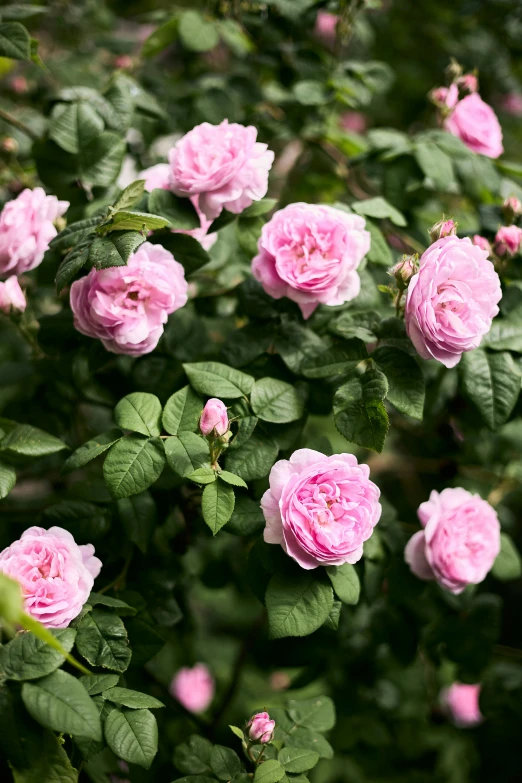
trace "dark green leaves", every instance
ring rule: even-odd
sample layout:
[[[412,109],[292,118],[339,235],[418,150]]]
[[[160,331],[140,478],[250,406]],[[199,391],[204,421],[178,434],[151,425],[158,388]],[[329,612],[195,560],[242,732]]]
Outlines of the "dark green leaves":
[[[163,703],[150,695],[124,688],[118,687],[112,687],[102,692],[103,698],[115,704],[134,709],[151,709],[164,707]]]
[[[249,394],[254,383],[253,377],[223,364],[215,362],[202,362],[193,364],[184,364],[183,367],[192,386],[197,392],[210,396],[233,399]]]
[[[290,701],[288,705],[288,712],[290,716],[298,725],[321,732],[328,731],[334,727],[336,718],[334,702],[326,696],[322,696],[304,701]]]
[[[208,444],[201,436],[189,431],[180,431],[178,435],[165,439],[165,453],[167,461],[170,467],[174,472],[183,477],[187,477],[197,469],[201,467],[209,464],[210,457]]]
[[[151,212],[162,216],[167,219],[173,228],[187,230],[195,229],[200,227],[200,219],[190,199],[178,197],[169,191],[156,188],[150,193],[148,199],[148,206]]]
[[[112,751],[120,758],[130,763],[136,764],[147,769],[150,767],[158,749],[158,732],[156,720],[152,713],[147,709],[127,710],[120,710],[116,708],[111,711],[106,718],[104,730],[106,740]]]
[[[400,412],[417,419],[422,419],[423,414],[425,391],[425,384],[422,372],[416,360],[404,351],[386,346],[377,348],[372,354],[372,358],[386,377],[388,383],[387,398]]]
[[[124,397],[117,405],[114,411],[114,416],[117,424],[122,428],[148,436],[158,436],[161,432],[161,423],[162,407],[158,398],[154,395],[141,392],[135,392]]]
[[[228,522],[234,509],[235,498],[233,488],[223,481],[219,480],[206,485],[203,492],[202,501],[202,509],[203,517],[205,521],[214,535]]]
[[[257,417],[265,421],[277,423],[283,423],[297,420],[303,415],[304,403],[302,397],[294,387],[287,383],[273,378],[263,378],[254,384],[251,391],[251,401],[253,410]]]
[[[346,563],[340,566],[327,566],[326,571],[336,594],[342,602],[350,605],[354,605],[358,603],[360,592],[360,582],[356,571],[353,565]]]
[[[76,646],[80,654],[93,666],[98,666],[122,673],[127,669],[131,659],[131,651],[128,645],[128,636],[122,620],[116,615],[110,612],[95,608],[83,617],[77,629]]]
[[[27,424],[19,424],[7,419],[0,419],[0,431],[3,435],[2,438],[0,434],[0,456],[3,452],[7,455],[17,455],[36,458],[50,455],[67,448],[66,444],[57,438],[39,429]]]
[[[18,22],[8,22],[4,23],[0,23],[0,57],[21,60],[31,60],[31,41],[30,36],[26,28]]]
[[[314,767],[317,763],[319,759],[319,754],[315,751],[290,747],[285,747],[279,752],[278,759],[284,768],[285,772],[296,774],[302,773]]]
[[[96,437],[79,447],[65,462],[62,469],[62,473],[68,473],[84,466],[108,449],[122,437],[122,433],[119,429],[115,428]]]
[[[281,763],[274,759],[269,759],[256,767],[254,782],[257,783],[278,783],[285,775],[285,771]]]
[[[142,492],[158,479],[165,465],[165,450],[162,441],[158,438],[143,438],[137,435],[132,435],[119,441],[111,448],[105,461],[103,470],[106,483],[112,496],[116,499],[123,498]]]
[[[491,430],[495,430],[507,421],[518,398],[521,385],[521,371],[509,352],[490,353],[480,348],[462,355],[461,363],[462,381],[465,393],[473,402],[480,412],[485,422]]]
[[[198,426],[200,417],[204,404],[203,399],[196,394],[189,385],[174,393],[167,401],[163,410],[162,419],[163,427],[169,434],[176,435],[183,431],[189,431],[194,432]]]
[[[51,116],[51,123],[48,136],[63,149],[72,154],[78,154],[80,149],[97,137],[104,130],[104,121],[89,102],[80,101],[71,103],[59,103],[54,106]]]
[[[65,660],[64,656],[28,631],[17,636],[2,648],[0,660],[1,665],[8,679],[23,681],[36,679],[48,675],[58,668]],[[73,646],[76,634],[75,630],[68,628],[61,630],[51,631],[66,651],[70,652]]]
[[[363,375],[354,377],[338,389],[334,398],[334,416],[337,429],[348,440],[370,449],[380,452],[383,447],[389,425],[387,413],[383,402],[388,390],[387,378],[381,371],[369,369]]]
[[[16,483],[16,470],[10,465],[0,461],[0,499],[4,499],[14,487]]]
[[[391,222],[398,226],[403,227],[407,225],[406,220],[400,211],[382,197],[375,197],[362,201],[354,202],[350,205],[357,214],[373,218],[384,219],[386,218],[391,220]]]
[[[293,569],[287,573],[278,573],[271,578],[266,593],[266,605],[268,613],[270,638],[275,639],[287,636],[306,636],[318,629],[326,620],[331,610],[333,603],[333,592],[330,586],[318,578],[314,571],[297,571]]]
[[[132,230],[113,233],[106,237],[98,236],[94,238],[89,248],[89,261],[92,266],[97,269],[103,269],[115,266],[121,266],[125,265],[129,257],[139,246],[145,242],[146,236],[138,231]]]
[[[182,12],[179,18],[179,23],[178,30],[181,41],[186,48],[192,51],[199,52],[205,52],[214,48],[219,43],[219,37],[216,25],[211,22],[207,22],[201,14],[197,11],[186,10]]]
[[[502,581],[508,581],[514,579],[518,579],[522,574],[522,560],[518,551],[514,543],[509,535],[501,532],[500,537],[501,544],[500,551],[493,565],[491,573],[498,579]]]
[[[228,781],[232,780],[235,774],[242,770],[242,765],[240,759],[234,751],[224,746],[219,745],[215,745],[212,750],[210,758],[210,765],[212,770],[219,780]]]

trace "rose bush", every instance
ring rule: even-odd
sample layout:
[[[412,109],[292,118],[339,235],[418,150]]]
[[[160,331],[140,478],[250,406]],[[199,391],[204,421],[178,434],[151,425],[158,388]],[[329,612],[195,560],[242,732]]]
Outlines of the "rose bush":
[[[0,773],[14,783],[277,783],[519,783],[522,677],[520,624],[521,544],[522,233],[517,2],[464,3],[292,0],[75,4],[51,0],[43,5],[3,3],[0,16]]]

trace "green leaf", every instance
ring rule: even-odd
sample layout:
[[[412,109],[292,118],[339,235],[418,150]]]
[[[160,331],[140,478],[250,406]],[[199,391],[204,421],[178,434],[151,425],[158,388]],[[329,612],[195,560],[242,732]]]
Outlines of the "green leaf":
[[[360,594],[360,582],[356,571],[353,565],[346,563],[340,566],[327,566],[326,571],[336,594],[343,603],[350,605],[357,605]]]
[[[94,608],[83,617],[77,628],[76,647],[79,653],[93,666],[98,666],[122,673],[128,668],[132,654],[128,644],[128,638],[126,629],[120,617],[110,612]]]
[[[157,241],[170,252],[172,253],[175,258],[184,268],[187,277],[210,262],[210,256],[198,240],[191,236],[181,233],[171,233],[167,236],[163,234],[157,234]]]
[[[0,57],[4,57],[19,60],[31,60],[31,54],[30,36],[26,28],[18,22],[9,22],[5,23],[0,23]]]
[[[54,250],[64,251],[74,246],[88,235],[94,236],[90,230],[94,228],[100,223],[101,218],[98,214],[91,217],[71,223],[64,228],[59,234],[50,241],[49,247]]]
[[[86,236],[79,242],[72,249],[65,257],[58,269],[55,281],[57,292],[59,293],[76,278],[77,275],[87,263],[89,259],[91,246],[96,237],[95,232],[88,232]]]
[[[187,10],[182,12],[179,17],[179,23],[178,30],[181,41],[185,48],[197,52],[204,52],[209,51],[219,44],[219,36],[216,25],[211,22],[206,22],[204,18],[199,12]]]
[[[463,387],[466,394],[477,407],[488,427],[494,431],[507,421],[517,401],[521,385],[521,373],[510,352],[491,353],[479,348],[463,354],[460,365]]]
[[[198,214],[190,199],[179,197],[167,190],[156,188],[151,191],[148,197],[148,207],[150,211],[166,218],[170,223],[174,229],[192,230],[201,227],[200,219]]]
[[[161,421],[162,407],[160,401],[155,395],[143,392],[134,392],[121,399],[114,409],[114,417],[116,422],[121,428],[140,433],[147,436],[159,436],[161,432]]]
[[[302,701],[291,700],[288,704],[288,712],[291,718],[299,725],[320,732],[328,731],[334,727],[336,718],[333,700],[326,696],[322,696]]]
[[[22,681],[36,679],[50,674],[63,664],[66,657],[29,632],[24,632],[16,637],[2,648],[0,659],[1,665],[8,679]],[[76,631],[70,628],[50,631],[59,641],[66,652],[70,652],[74,644]]]
[[[236,230],[237,239],[240,246],[247,255],[251,257],[257,253],[258,247],[258,241],[261,235],[262,228],[265,220],[261,217],[256,217],[248,218],[241,215],[238,220]]]
[[[309,750],[290,747],[285,747],[278,753],[278,759],[284,768],[285,772],[297,774],[305,772],[315,766],[320,758],[317,752]]]
[[[145,180],[141,179],[133,182],[126,187],[122,192],[116,202],[112,205],[112,209],[116,212],[120,210],[125,210],[132,206],[140,200],[144,194]],[[157,212],[153,208],[152,212]]]
[[[362,201],[358,201],[351,204],[352,209],[358,214],[379,219],[390,219],[392,223],[398,226],[403,227],[407,225],[406,219],[403,214],[382,197],[375,197]]]
[[[247,488],[246,482],[240,477],[235,474],[225,470],[222,470],[218,475],[219,479],[220,479],[231,485],[240,487]]]
[[[20,769],[12,768],[13,783],[78,783],[78,772],[72,765],[59,739],[51,732],[46,731],[39,739],[38,745],[31,747],[31,751],[26,759],[27,765]]]
[[[126,710],[113,709],[107,717],[104,729],[105,737],[110,748],[118,757],[129,763],[136,764],[146,769],[150,768],[158,749],[158,732],[156,720],[153,714],[148,709]]]
[[[301,105],[308,106],[312,106],[321,105],[327,103],[329,99],[328,93],[322,81],[312,80],[302,80],[294,84],[292,88],[293,93],[296,99]]]
[[[121,233],[111,234],[106,237],[96,236],[91,243],[89,249],[89,261],[93,267],[99,270],[111,267],[125,265],[130,255],[136,251],[140,245],[144,243],[147,238],[143,234],[135,231],[125,231]]]
[[[230,212],[223,208],[220,214],[211,224],[208,229],[208,234],[213,233],[218,231],[235,221],[238,217],[238,215],[234,213]]]
[[[142,51],[143,57],[149,57],[157,55],[173,42],[177,38],[178,26],[178,18],[176,17],[170,19],[165,23],[157,28],[151,34],[145,41],[143,45]]]
[[[49,137],[64,150],[72,154],[78,154],[81,148],[88,144],[101,134],[104,129],[104,121],[89,103],[82,101],[71,103],[57,103],[52,110],[49,132]]]
[[[47,507],[44,512],[45,521],[47,525],[57,525],[73,532],[76,537],[88,540],[96,539],[104,535],[110,527],[110,519],[108,509],[86,501],[66,500]]]
[[[160,708],[165,706],[161,701],[147,694],[119,687],[112,687],[102,692],[103,698],[122,706],[134,709],[147,709]]]
[[[393,263],[393,256],[390,248],[384,236],[380,230],[371,220],[366,220],[366,230],[368,230],[371,236],[371,245],[367,257],[370,262],[386,267],[390,267]]]
[[[515,317],[509,317],[505,318],[496,318],[494,319],[489,333],[484,336],[481,344],[481,348],[489,347],[493,350],[501,351],[508,350],[522,352],[522,320]]]
[[[193,432],[198,428],[200,416],[204,405],[203,399],[194,392],[188,385],[176,392],[168,399],[163,410],[162,419],[162,423],[164,428],[169,434],[176,435],[183,431],[189,431]]]
[[[149,543],[155,530],[157,518],[155,501],[149,492],[145,491],[142,493],[125,498],[121,498],[117,500],[117,505],[119,517],[127,537],[136,544],[143,553],[147,551]]]
[[[258,418],[254,416],[243,416],[237,420],[237,431],[234,437],[230,443],[228,448],[236,449],[243,445],[250,438],[258,423]]]
[[[67,474],[84,466],[94,459],[120,440],[122,436],[121,430],[114,428],[106,432],[101,434],[79,447],[65,462],[62,468],[62,473]]]
[[[215,470],[210,467],[202,467],[197,469],[192,473],[187,476],[188,479],[196,483],[203,485],[207,484],[212,483],[217,480],[217,474]]]
[[[84,686],[90,696],[101,694],[103,691],[113,687],[119,682],[119,675],[113,674],[92,674],[80,677],[80,681]]]
[[[192,387],[199,393],[220,398],[238,398],[250,393],[254,382],[253,377],[223,364],[215,362],[199,362],[201,363],[182,364]]]
[[[113,609],[116,614],[124,616],[127,615],[136,615],[136,609],[120,599],[114,598],[101,593],[91,592],[87,600],[88,606],[94,606],[99,605]]]
[[[162,441],[158,438],[145,439],[136,435],[133,435],[122,439],[112,446],[104,463],[103,470],[105,481],[111,494],[114,499],[124,498],[141,493],[155,482],[161,474],[165,464],[165,449]]]
[[[265,377],[254,383],[251,392],[251,402],[254,412],[261,420],[276,423],[285,423],[297,420],[304,414],[304,402],[301,396],[293,386],[285,382],[272,378]]]
[[[178,435],[167,438],[164,442],[167,462],[170,467],[174,472],[183,477],[187,477],[199,468],[209,465],[210,456],[208,443],[200,436],[192,432],[184,431],[180,431]]]
[[[244,733],[240,728],[233,725],[229,725],[230,730],[232,731],[234,735],[240,739],[242,741],[243,741],[245,737]]]
[[[192,735],[188,743],[184,743],[177,746],[174,752],[174,765],[182,772],[189,775],[207,775],[212,772],[210,766],[210,762],[213,745],[210,741],[197,735]],[[211,777],[206,779],[215,780]]]
[[[427,142],[423,143],[417,142],[414,147],[413,154],[422,172],[435,189],[445,191],[452,189],[447,186],[456,185],[452,162],[451,158],[442,151],[436,144]]]
[[[170,222],[165,218],[158,215],[143,212],[128,210],[122,210],[117,212],[112,213],[108,219],[97,228],[98,233],[103,234],[107,234],[114,231],[124,231],[128,230],[137,231],[145,233],[148,231],[156,230],[161,228],[170,227]]]
[[[17,20],[26,19],[39,14],[48,13],[50,9],[41,6],[19,3],[10,3],[7,5],[3,5],[1,9],[1,17],[5,20]]]
[[[16,470],[10,465],[1,461],[0,462],[0,499],[5,499],[16,484]]]
[[[371,355],[381,371],[385,374],[388,384],[387,398],[399,411],[416,419],[422,420],[423,416],[425,393],[425,383],[423,374],[415,358],[400,349],[383,346],[377,348]]]
[[[318,579],[314,572],[307,571],[300,573],[291,572],[275,574],[269,582],[265,597],[269,624],[269,638],[274,639],[290,636],[305,636],[311,634],[321,626],[327,618],[333,605],[333,592],[331,587]]]
[[[212,770],[219,780],[230,781],[235,774],[243,770],[242,764],[238,756],[232,749],[219,745],[215,745],[212,750],[210,760],[210,765]]]
[[[263,762],[256,767],[254,779],[255,783],[278,783],[285,775],[285,771],[280,762],[274,759],[269,759]]]
[[[278,204],[277,199],[269,198],[265,198],[255,201],[241,213],[241,218],[251,218],[263,215],[272,210]]]
[[[81,179],[92,186],[109,187],[118,177],[126,150],[126,141],[117,134],[111,131],[104,131],[88,144],[81,148],[79,158]]]
[[[226,469],[231,472],[239,476],[245,481],[261,478],[268,474],[277,457],[278,451],[278,445],[272,440],[254,433],[242,446],[237,449],[229,451],[226,457]]]
[[[336,345],[325,350],[323,349],[314,356],[310,356],[304,360],[301,366],[301,372],[305,377],[314,379],[328,377],[348,372],[356,367],[361,361],[365,359],[368,355],[365,345],[359,340],[351,340],[350,343],[346,342],[342,345]]]
[[[367,370],[362,376],[354,377],[338,389],[334,397],[334,419],[336,427],[346,439],[359,445],[379,452],[382,451],[389,425],[388,416],[383,401],[386,396],[387,390],[386,376],[378,370]]]
[[[491,572],[499,581],[507,581],[520,578],[522,575],[522,560],[518,551],[514,543],[509,535],[505,533],[500,533],[500,551],[493,565]]]
[[[33,683],[26,682],[22,687],[22,698],[26,708],[31,716],[43,726],[52,730],[95,740],[101,740],[102,736],[101,722],[98,711],[81,682],[71,675],[60,669]]]
[[[23,613],[23,602],[20,584],[15,580],[0,572],[0,618],[6,622],[10,626],[16,624],[20,624],[21,616]]]
[[[43,457],[57,452],[67,448],[66,444],[57,438],[39,429],[26,424],[18,424],[9,420],[4,419],[0,419],[0,428],[4,430],[6,434],[0,442],[0,452],[4,452],[8,454],[14,454],[32,457]]]
[[[203,492],[202,499],[202,512],[204,520],[214,535],[228,522],[234,509],[235,499],[234,491],[228,484],[217,481],[206,486]]]
[[[237,535],[251,535],[263,529],[265,525],[265,519],[259,503],[242,494],[236,497],[235,506],[232,516],[227,525],[227,532]]]

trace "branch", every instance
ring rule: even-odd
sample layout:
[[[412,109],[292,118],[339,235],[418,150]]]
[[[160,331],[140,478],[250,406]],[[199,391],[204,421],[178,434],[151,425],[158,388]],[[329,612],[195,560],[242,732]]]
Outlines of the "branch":
[[[22,122],[12,115],[0,108],[0,118],[2,119],[28,136],[34,141],[38,141],[39,137],[34,131]]]

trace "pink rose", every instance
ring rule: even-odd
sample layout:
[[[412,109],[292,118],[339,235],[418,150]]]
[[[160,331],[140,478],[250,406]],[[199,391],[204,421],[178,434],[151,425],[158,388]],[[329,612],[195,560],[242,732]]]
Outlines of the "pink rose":
[[[515,225],[501,227],[495,236],[494,249],[497,255],[501,257],[506,256],[514,256],[518,251],[522,241],[522,229]]]
[[[192,713],[200,713],[205,711],[210,705],[214,696],[215,687],[214,680],[207,666],[202,663],[198,663],[193,668],[185,667],[181,668],[174,677],[170,685],[169,690],[170,694],[184,707]]]
[[[455,594],[461,593],[468,584],[477,584],[483,581],[493,564],[500,550],[500,526],[496,512],[486,501],[462,488],[446,488],[440,493],[432,491],[429,500],[421,504],[418,510],[418,517],[424,529],[414,534],[406,546],[405,559],[414,574],[424,580],[435,580],[444,588]]]
[[[168,190],[170,187],[170,166],[166,163],[159,163],[148,168],[142,171],[138,174],[138,179],[142,179],[145,180],[144,188],[148,193],[155,189],[161,189]]]
[[[14,579],[20,583],[27,613],[47,627],[52,628],[65,628],[78,615],[90,594],[94,581],[101,569],[101,562],[94,554],[94,548],[91,544],[78,546],[70,533],[59,527],[52,527],[48,530],[38,527],[31,527],[24,532],[19,540],[14,542],[0,553],[0,571]]]
[[[53,222],[65,213],[69,205],[68,201],[60,201],[54,196],[47,196],[42,188],[38,187],[33,190],[25,189],[15,198],[5,205],[0,215],[0,277],[10,273],[20,275],[38,266],[41,262],[51,240],[58,234]]]
[[[329,206],[296,203],[276,212],[264,226],[258,244],[258,255],[252,260],[252,273],[269,295],[277,299],[286,296],[298,304],[304,318],[308,318],[320,303],[328,305],[339,305],[355,298],[360,292],[360,279],[356,269],[370,248],[370,233],[366,231],[364,218]]]
[[[0,282],[0,311],[8,315],[13,312],[24,312],[26,308],[26,300],[23,292],[18,282],[18,278],[13,275],[4,282]]]
[[[486,238],[479,235],[474,235],[472,238],[472,243],[476,246],[486,251],[489,255],[491,251],[491,246],[489,242]]]
[[[224,403],[220,400],[216,398],[211,398],[206,403],[202,412],[199,425],[201,432],[205,437],[213,433],[217,436],[222,436],[228,431],[229,425],[227,409]]]
[[[254,742],[267,743],[272,740],[276,722],[272,720],[267,712],[262,712],[253,716],[247,724],[249,731],[249,738]]]
[[[126,265],[99,270],[91,269],[88,275],[74,282],[71,287],[70,298],[75,326],[82,334],[100,339],[107,350],[114,353],[138,356],[151,352],[156,346],[161,336],[169,314],[182,307],[187,301],[187,286],[182,265],[175,261],[171,253],[159,245],[145,242],[130,256]]]
[[[442,705],[449,714],[456,726],[463,728],[475,726],[483,722],[484,719],[480,711],[479,704],[479,699],[481,688],[481,684],[466,684],[455,682],[449,687],[444,689],[441,693],[441,701]]]
[[[339,119],[339,125],[343,131],[344,130],[362,134],[367,130],[368,124],[366,115],[361,112],[355,111],[349,111],[342,114]]]
[[[169,153],[171,188],[178,196],[199,196],[199,207],[209,220],[215,219],[224,208],[233,213],[240,213],[255,201],[262,199],[266,194],[268,186],[268,174],[274,159],[274,153],[264,144],[257,142],[257,130],[252,126],[247,127],[225,120],[216,126],[205,122],[195,127],[178,141]]]
[[[268,544],[277,544],[304,569],[310,570],[322,565],[338,565],[357,562],[363,556],[363,542],[369,539],[381,515],[380,492],[377,486],[369,480],[369,467],[365,464],[359,465],[355,456],[348,454],[339,454],[329,457],[307,448],[295,451],[289,460],[279,460],[272,468],[269,479],[270,485],[260,503],[266,520],[264,539]]]
[[[503,96],[501,100],[501,108],[509,114],[516,117],[522,116],[522,93],[512,92]]]
[[[337,24],[339,20],[338,15],[322,10],[317,13],[314,31],[315,35],[326,45],[332,47],[336,38]]]
[[[500,311],[497,305],[502,296],[499,278],[487,256],[488,252],[473,244],[469,238],[460,239],[455,236],[440,238],[424,252],[420,259],[418,273],[411,279],[408,290],[405,312],[405,317],[407,332],[420,356],[426,359],[434,358],[449,368],[454,367],[460,360],[462,353],[478,347],[482,338],[490,330],[492,318]]]
[[[445,121],[444,126],[447,131],[461,139],[468,148],[475,152],[491,158],[497,158],[503,153],[502,138],[502,130],[498,120],[492,108],[482,100],[478,93],[471,93],[458,102],[451,113]]]

